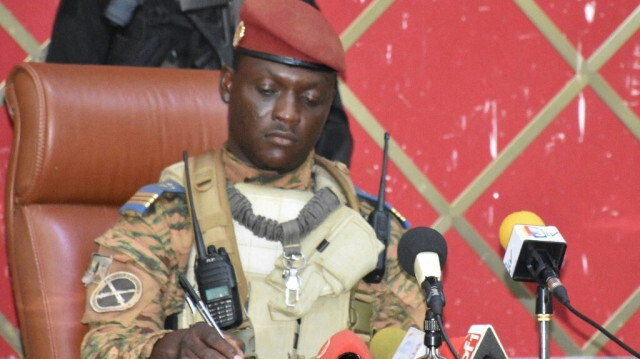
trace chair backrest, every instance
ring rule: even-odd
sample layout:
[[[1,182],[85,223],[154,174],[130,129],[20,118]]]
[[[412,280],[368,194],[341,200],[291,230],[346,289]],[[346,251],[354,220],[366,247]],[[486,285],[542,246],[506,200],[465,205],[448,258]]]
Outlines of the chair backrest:
[[[81,340],[87,329],[80,321],[85,305],[85,293],[81,278],[96,247],[93,240],[117,220],[119,207],[143,185],[156,182],[162,168],[181,159],[183,150],[188,150],[190,155],[221,145],[227,137],[226,108],[219,95],[219,71],[24,63],[14,68],[7,80],[6,91],[7,107],[12,118],[14,135],[7,178],[5,217],[7,236],[7,251],[24,352],[27,358],[78,358]]]

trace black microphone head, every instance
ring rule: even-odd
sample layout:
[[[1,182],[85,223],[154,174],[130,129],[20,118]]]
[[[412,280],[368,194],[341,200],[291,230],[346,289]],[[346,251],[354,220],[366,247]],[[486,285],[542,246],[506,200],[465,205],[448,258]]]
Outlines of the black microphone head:
[[[428,227],[416,227],[407,231],[401,238],[398,245],[398,260],[402,268],[412,276],[415,276],[414,265],[417,254],[425,252],[432,252],[437,254],[439,259],[441,269],[443,268],[447,255],[447,245],[445,239],[440,233],[433,229]]]

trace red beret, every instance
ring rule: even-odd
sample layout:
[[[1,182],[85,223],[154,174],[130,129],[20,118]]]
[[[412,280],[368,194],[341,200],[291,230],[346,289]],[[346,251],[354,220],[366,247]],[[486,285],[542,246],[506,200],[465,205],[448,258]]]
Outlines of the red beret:
[[[245,0],[240,10],[240,21],[234,39],[234,47],[239,51],[255,56],[290,65],[321,69],[329,68],[342,73],[345,69],[345,58],[344,51],[338,35],[323,15],[314,7],[300,0]]]

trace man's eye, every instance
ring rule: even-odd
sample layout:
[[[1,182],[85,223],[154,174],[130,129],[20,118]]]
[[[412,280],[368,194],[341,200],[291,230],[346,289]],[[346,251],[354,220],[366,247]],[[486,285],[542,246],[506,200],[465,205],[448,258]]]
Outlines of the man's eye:
[[[315,106],[319,104],[321,102],[316,98],[312,98],[306,97],[305,100],[306,103],[311,106]]]
[[[313,106],[318,105],[320,102],[321,104],[321,99],[317,96],[311,95],[307,95],[303,97],[304,102],[308,105]]]
[[[271,95],[275,93],[275,91],[273,88],[269,87],[259,87],[258,89],[259,93],[263,94],[264,95]]]

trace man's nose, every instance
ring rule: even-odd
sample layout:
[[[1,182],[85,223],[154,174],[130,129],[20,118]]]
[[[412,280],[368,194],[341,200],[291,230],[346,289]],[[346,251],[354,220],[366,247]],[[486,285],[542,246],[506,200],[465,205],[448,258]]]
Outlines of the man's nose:
[[[295,94],[289,92],[285,92],[278,97],[274,106],[274,111],[273,111],[275,120],[281,121],[291,125],[297,124],[300,120],[298,105]]]

